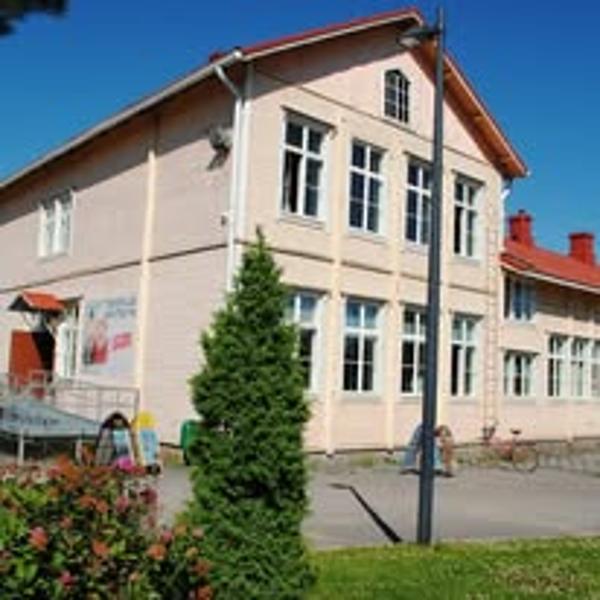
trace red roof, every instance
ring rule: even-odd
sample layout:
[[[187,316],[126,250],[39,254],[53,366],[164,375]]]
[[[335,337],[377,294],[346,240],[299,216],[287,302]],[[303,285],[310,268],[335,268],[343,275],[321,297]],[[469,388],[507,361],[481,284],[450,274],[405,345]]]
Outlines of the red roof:
[[[26,291],[15,298],[9,307],[9,310],[21,312],[62,312],[64,309],[64,304],[52,294],[34,291]]]
[[[412,17],[415,25],[421,25],[425,23],[425,19],[419,9],[415,7],[406,7],[406,8],[387,11],[368,16],[309,30],[246,46],[240,50],[251,58],[264,52],[279,51],[289,46],[303,43],[312,43],[320,38],[328,38],[333,37],[337,34],[345,34],[350,33],[354,30],[358,30],[400,20],[408,20]]]
[[[587,264],[570,256],[531,245],[524,244],[507,238],[505,242],[505,250],[501,255],[501,263],[508,267],[524,273],[538,274],[561,281],[596,289],[600,293],[600,266],[593,264]]]

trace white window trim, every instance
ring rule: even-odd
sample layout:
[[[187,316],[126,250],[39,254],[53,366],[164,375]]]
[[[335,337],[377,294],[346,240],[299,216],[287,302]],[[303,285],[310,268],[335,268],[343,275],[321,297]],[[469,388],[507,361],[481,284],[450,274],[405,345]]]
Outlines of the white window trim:
[[[384,304],[378,300],[353,296],[344,296],[341,305],[341,321],[342,325],[341,332],[341,369],[340,386],[341,392],[344,397],[370,398],[379,396],[381,388],[381,378],[383,350],[382,321],[384,317]],[[354,334],[359,333],[359,356],[358,389],[354,390],[345,390],[344,385],[345,351],[345,341],[347,333]],[[346,325],[346,311],[348,302],[356,302],[362,305],[373,305],[377,307],[377,319],[375,329],[348,328]],[[362,390],[362,370],[360,366],[363,353],[364,343],[364,332],[366,332],[371,336],[376,338],[375,349],[373,357],[373,389],[369,390]],[[361,309],[361,321],[364,321],[364,309]]]
[[[420,362],[421,352],[426,353],[426,322],[427,316],[425,308],[411,305],[405,305],[403,311],[402,326],[400,340],[400,394],[404,397],[420,397],[424,394],[424,389],[418,390],[418,375]],[[402,389],[404,361],[404,342],[412,342],[415,346],[415,351],[412,364],[413,372],[410,391],[406,391]],[[405,329],[406,315],[407,311],[415,314],[415,320],[417,332],[410,334],[406,333]]]
[[[450,380],[450,396],[454,401],[462,399],[467,399],[472,400],[478,393],[480,376],[477,367],[477,361],[479,357],[481,345],[480,341],[481,317],[476,315],[460,313],[454,313],[451,317],[450,340],[450,376],[452,379],[452,352],[454,344],[460,344],[461,352],[459,353],[458,372],[458,389],[456,394],[452,394],[452,384]],[[473,361],[471,391],[468,393],[465,392],[465,361],[466,349],[473,348]],[[460,319],[464,324],[468,321],[473,322],[473,339],[469,341],[464,334],[467,326],[462,325],[461,340],[456,342],[453,335],[455,319]]]
[[[69,379],[76,377],[79,372],[79,364],[81,328],[81,302],[77,299],[65,301],[67,307],[62,320],[57,327],[55,351],[55,372],[60,377]],[[67,328],[71,333],[71,342],[66,352],[63,346],[65,338],[62,332]],[[67,369],[65,365],[69,362],[73,365],[73,370]],[[71,356],[72,362],[65,359],[69,357],[70,351],[75,353]],[[75,311],[76,315],[74,319],[70,319],[71,314]]]
[[[536,301],[536,290],[535,285],[532,281],[504,272],[504,284],[502,289],[503,297],[503,316],[505,320],[521,324],[531,324],[535,323],[537,310]],[[521,285],[524,294],[523,299],[522,315],[517,317],[515,307],[515,288],[517,284]]]
[[[562,400],[567,396],[566,392],[570,386],[569,378],[568,374],[569,370],[569,356],[568,347],[570,341],[567,335],[556,334],[549,334],[546,345],[547,353],[547,357],[546,366],[547,370],[546,379],[546,397],[553,400]],[[560,376],[556,377],[557,370],[555,368],[555,375],[552,386],[558,387],[558,394],[550,394],[551,390],[549,385],[550,377],[550,362],[553,361],[557,364],[561,363]],[[561,345],[559,352],[551,351],[551,343],[552,339],[558,339]]]
[[[75,211],[75,194],[73,188],[68,189],[51,195],[39,203],[38,212],[38,226],[37,255],[39,259],[44,260],[51,259],[71,254],[74,235]],[[69,235],[64,248],[59,246],[60,242],[61,231],[60,226],[64,203],[68,199],[70,204],[69,223]],[[54,215],[54,223],[52,233],[51,248],[47,251],[46,244],[46,231],[47,207],[53,205]]]
[[[482,252],[481,245],[481,224],[483,184],[462,174],[457,174],[454,181],[453,198],[453,213],[452,248],[454,256],[470,260],[480,260]],[[460,184],[464,186],[475,190],[473,205],[469,205],[465,199],[459,201],[456,196],[456,184]],[[474,214],[473,251],[471,255],[466,252],[467,244],[467,225],[469,212]],[[457,252],[454,246],[455,241],[454,237],[456,224],[455,225],[456,211],[457,206],[462,208],[462,218],[460,238],[460,250]]]
[[[280,219],[297,223],[321,227],[327,222],[329,209],[328,198],[329,135],[332,127],[324,122],[290,109],[285,109],[283,113],[281,138],[280,138],[278,183],[277,194],[277,213]],[[323,136],[321,152],[318,156],[311,152],[307,155],[307,151],[303,146],[302,153],[303,159],[301,163],[299,182],[305,182],[305,165],[307,156],[318,159],[322,162],[320,188],[316,216],[306,215],[301,212],[295,213],[284,209],[284,175],[286,151],[288,147],[286,142],[287,124],[291,121],[303,127],[308,127],[320,132]],[[303,203],[303,195],[299,197],[299,202]],[[300,183],[303,189],[304,183]],[[296,147],[291,147],[296,151]]]
[[[385,234],[385,218],[387,203],[386,195],[387,189],[384,173],[386,157],[386,151],[380,146],[365,141],[359,138],[353,137],[350,142],[348,161],[348,168],[346,200],[346,224],[347,228],[350,233],[363,235],[370,237],[383,237]],[[353,172],[362,175],[365,179],[365,191],[366,197],[363,197],[364,206],[368,207],[368,183],[370,178],[377,180],[380,184],[380,188],[378,222],[378,227],[376,231],[369,230],[366,226],[368,215],[363,212],[364,218],[362,227],[354,226],[350,224],[352,189],[351,181]],[[353,166],[352,159],[354,143],[364,145],[366,152],[365,165],[368,165],[372,151],[380,152],[381,157],[380,173],[375,173],[369,171],[367,167],[363,168]]]
[[[574,336],[569,341],[568,349],[569,359],[570,383],[570,394],[572,398],[579,401],[589,399],[591,396],[590,384],[591,348],[590,340],[579,336]],[[581,349],[581,353],[574,354],[575,344],[580,344]],[[581,368],[581,381],[576,376],[579,372]],[[576,386],[581,383],[581,388],[576,390]]]
[[[600,399],[600,340],[592,340],[591,343],[589,380],[590,384],[590,397],[594,400]],[[594,389],[594,379],[593,374],[595,370],[598,375],[598,385],[595,391]]]
[[[398,67],[393,67],[384,70],[382,76],[382,89],[383,93],[381,94],[382,108],[382,113],[385,119],[402,126],[409,127],[412,121],[412,112],[413,105],[412,98],[414,91],[414,87],[413,83],[405,74],[403,70]],[[403,120],[396,116],[387,114],[386,109],[386,100],[387,78],[387,74],[390,72],[398,72],[406,81],[408,85],[407,90],[407,105],[406,109],[407,115],[407,119]]]
[[[421,235],[424,212],[424,198],[428,198],[431,208],[433,180],[432,165],[424,159],[409,155],[406,163],[405,180],[405,188],[403,212],[403,218],[401,223],[402,231],[402,239],[410,246],[421,248],[428,248],[429,240],[423,240]],[[408,209],[408,195],[411,190],[417,194],[417,207],[416,228],[417,240],[409,239],[407,235]],[[414,165],[421,170],[428,169],[430,173],[430,187],[428,191],[423,187],[417,187],[409,182],[409,171],[411,164]],[[431,233],[431,214],[430,216],[428,230],[429,236]],[[419,175],[422,184],[423,175]]]
[[[313,321],[313,325],[315,333],[313,339],[312,357],[309,384],[305,391],[310,394],[315,394],[320,387],[322,354],[322,316],[323,294],[318,292],[301,288],[290,288],[289,293],[294,299],[293,315],[290,322],[294,323],[299,329],[307,329],[309,328],[300,321],[300,308],[301,296],[311,296],[315,301],[315,308]]]
[[[503,369],[503,391],[506,398],[519,400],[526,399],[530,399],[535,396],[536,382],[536,354],[529,352],[525,352],[514,350],[507,350],[504,352]],[[527,385],[527,392],[518,394],[515,388],[515,370],[517,360],[523,361],[522,366],[524,370],[522,374],[522,386]]]

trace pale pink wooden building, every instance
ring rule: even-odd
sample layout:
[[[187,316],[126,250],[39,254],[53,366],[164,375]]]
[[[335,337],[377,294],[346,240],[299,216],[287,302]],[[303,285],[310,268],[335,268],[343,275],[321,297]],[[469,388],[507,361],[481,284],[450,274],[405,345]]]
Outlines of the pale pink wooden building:
[[[312,416],[306,435],[307,449],[331,452],[355,448],[388,449],[404,444],[420,417],[422,382],[433,94],[432,75],[433,47],[400,50],[397,35],[424,20],[418,11],[407,8],[215,55],[205,66],[89,130],[0,183],[0,307],[0,370],[22,372],[39,365],[62,377],[138,388],[143,406],[156,415],[163,440],[176,442],[181,421],[193,416],[187,382],[199,365],[198,339],[227,290],[244,246],[252,240],[257,225],[262,227],[291,288],[289,316],[300,324]],[[541,437],[600,433],[596,363],[600,330],[594,309],[600,286],[598,269],[587,257],[586,272],[596,274],[583,286],[559,275],[545,280],[537,268],[525,265],[520,238],[503,245],[504,204],[509,182],[526,175],[526,167],[455,62],[446,57],[444,212],[440,399],[439,414],[461,440],[473,439],[492,417]],[[555,335],[563,341],[565,375],[583,341],[585,394],[572,401],[563,375],[560,397],[548,396],[545,380],[549,354],[559,352]],[[55,339],[36,344],[37,322],[26,324],[13,308],[29,303],[47,309],[57,327]]]

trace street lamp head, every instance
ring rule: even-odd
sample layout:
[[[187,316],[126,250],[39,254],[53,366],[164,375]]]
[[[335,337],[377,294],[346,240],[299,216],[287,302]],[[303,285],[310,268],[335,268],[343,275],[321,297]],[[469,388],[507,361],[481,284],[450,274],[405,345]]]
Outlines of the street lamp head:
[[[405,50],[410,50],[420,45],[425,42],[435,39],[440,35],[441,31],[440,27],[436,26],[435,27],[423,26],[416,26],[410,28],[399,35],[396,40],[400,47]]]

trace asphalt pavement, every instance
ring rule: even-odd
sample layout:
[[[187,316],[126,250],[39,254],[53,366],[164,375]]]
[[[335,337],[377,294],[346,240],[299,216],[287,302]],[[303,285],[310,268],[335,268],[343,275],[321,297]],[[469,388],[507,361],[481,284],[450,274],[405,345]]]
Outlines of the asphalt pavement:
[[[517,538],[533,538],[575,535],[600,535],[600,469],[549,465],[531,474],[518,473],[509,468],[491,468],[473,467],[463,468],[454,478],[436,477],[433,532],[435,540]],[[418,475],[401,474],[397,465],[390,463],[366,467],[332,463],[312,469],[309,489],[310,513],[303,525],[306,537],[311,547],[326,548],[391,544],[415,540],[418,497]],[[158,486],[163,520],[169,522],[191,496],[188,467],[170,465],[159,479]],[[586,465],[600,464],[590,460]]]

